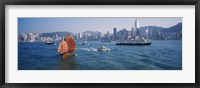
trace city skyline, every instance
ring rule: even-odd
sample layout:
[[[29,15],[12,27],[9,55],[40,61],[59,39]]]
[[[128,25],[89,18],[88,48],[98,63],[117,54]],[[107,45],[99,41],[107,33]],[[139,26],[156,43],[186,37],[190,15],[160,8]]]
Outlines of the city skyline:
[[[140,23],[140,27],[151,26],[156,26],[166,28],[170,27],[182,22],[182,18],[180,17],[153,17],[149,18],[145,17],[141,18],[142,17],[133,18],[135,17],[119,18],[104,18],[106,17],[100,18],[85,18],[80,17],[76,18],[18,18],[18,33],[42,33],[59,32],[66,31],[74,33],[80,33],[86,31],[98,31],[104,33],[106,33],[108,30],[111,34],[113,32],[113,28],[131,30],[131,26],[132,27],[134,28],[135,24],[135,20],[138,19]],[[71,30],[72,29],[74,30]]]
[[[136,39],[141,38],[162,40],[175,39],[182,39],[182,23],[178,23],[177,25],[172,26],[169,28],[163,28],[155,26],[152,26],[140,27],[140,23],[137,18],[134,23],[135,23],[135,27],[131,27],[131,30],[124,29],[118,30],[116,29],[118,28],[113,28],[113,33],[110,33],[108,30],[106,34],[102,34],[101,32],[97,31],[85,31],[81,33],[62,32],[42,33],[26,33],[28,34],[21,33],[18,35],[19,41],[24,42],[35,42],[40,41],[44,42],[49,40],[50,41],[54,41],[61,40],[69,34],[72,34],[76,40],[91,40],[100,41],[98,40],[104,41],[119,40]]]

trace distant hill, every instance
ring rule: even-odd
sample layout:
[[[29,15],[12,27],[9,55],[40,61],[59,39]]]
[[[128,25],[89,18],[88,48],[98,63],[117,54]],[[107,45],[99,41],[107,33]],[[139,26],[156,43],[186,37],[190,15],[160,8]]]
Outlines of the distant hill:
[[[70,32],[53,32],[49,33],[40,33],[42,34],[41,37],[52,37],[56,35],[57,34],[59,36],[65,36],[69,34],[73,34],[72,35],[74,34]]]
[[[140,30],[141,35],[145,36],[146,33],[145,32],[147,28],[149,30],[149,34],[151,39],[158,39],[158,36],[162,36],[160,37],[164,38],[168,37],[166,38],[177,39],[181,39],[182,35],[182,23],[179,23],[175,25],[170,27],[166,28],[155,26],[149,26],[141,27]]]
[[[157,32],[157,31],[162,32],[182,32],[182,23],[179,23],[175,25],[168,28],[166,28],[155,26],[151,26],[141,27],[141,31],[145,31],[148,27],[149,30]]]
[[[182,23],[178,23],[177,25],[171,27],[164,30],[162,31],[165,32],[182,32]]]

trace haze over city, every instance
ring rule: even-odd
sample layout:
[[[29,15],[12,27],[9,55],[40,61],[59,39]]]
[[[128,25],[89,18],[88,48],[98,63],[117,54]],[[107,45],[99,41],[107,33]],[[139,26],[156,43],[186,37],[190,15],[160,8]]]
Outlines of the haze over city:
[[[74,33],[78,33],[86,31],[99,31],[103,33],[105,33],[108,31],[112,33],[113,32],[113,28],[116,28],[120,30],[123,29],[131,30],[132,29],[130,28],[135,26],[134,22],[136,18],[131,17],[121,18],[100,18],[102,17],[94,18],[83,18],[79,17],[73,18],[69,18],[65,17],[67,18],[18,18],[18,33],[40,33],[59,32],[66,31]],[[170,27],[182,22],[182,18],[180,17],[149,17],[142,17],[144,18],[137,17],[140,23],[140,27],[151,26],[156,26],[166,28]]]

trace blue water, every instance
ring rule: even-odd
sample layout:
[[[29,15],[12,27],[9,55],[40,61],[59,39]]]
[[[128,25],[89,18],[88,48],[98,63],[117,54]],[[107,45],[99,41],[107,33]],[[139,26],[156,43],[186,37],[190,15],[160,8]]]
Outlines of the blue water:
[[[22,43],[18,43],[18,69],[21,70],[182,70],[182,41],[180,40],[154,40],[152,44],[149,46],[133,46],[119,45],[115,45],[115,42],[108,43],[103,43],[99,41],[89,41],[90,45],[81,45],[82,42],[77,42],[77,55],[71,58],[67,59],[61,59],[61,57],[57,51],[57,48],[59,44],[59,42],[57,42],[53,45],[47,45],[43,42],[34,42],[30,43],[26,42]],[[99,52],[98,53],[97,48],[103,45],[107,47],[108,47],[112,50],[108,52]]]

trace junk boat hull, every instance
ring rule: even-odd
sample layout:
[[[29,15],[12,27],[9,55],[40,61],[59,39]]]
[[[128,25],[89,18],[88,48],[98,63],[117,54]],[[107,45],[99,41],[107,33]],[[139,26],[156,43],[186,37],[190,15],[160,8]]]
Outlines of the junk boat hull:
[[[64,54],[61,54],[62,59],[67,59],[71,57],[75,56],[75,53],[71,54],[66,54],[68,53]]]

